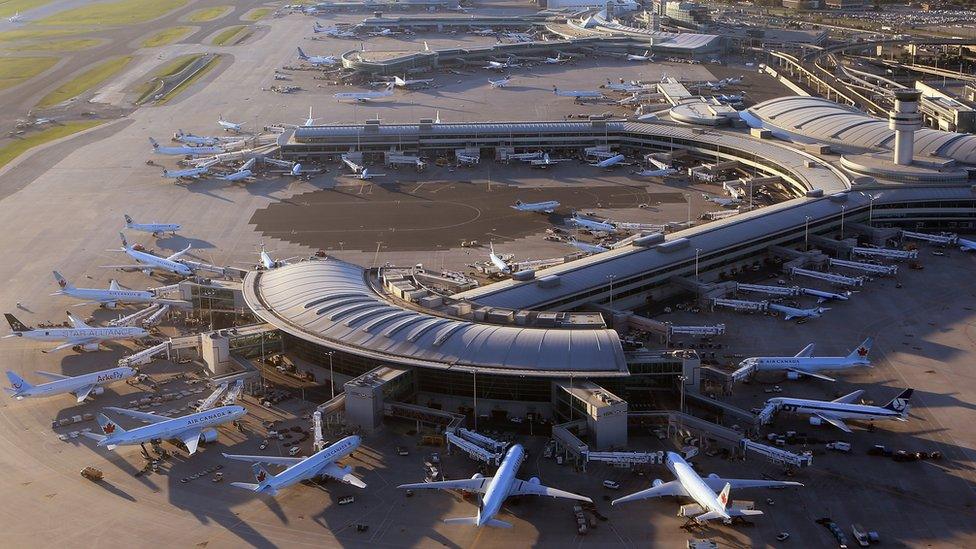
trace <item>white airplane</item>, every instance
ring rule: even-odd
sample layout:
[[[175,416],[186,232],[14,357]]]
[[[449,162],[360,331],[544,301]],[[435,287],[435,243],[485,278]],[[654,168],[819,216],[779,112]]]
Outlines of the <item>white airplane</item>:
[[[832,401],[826,401],[794,398],[788,397],[775,397],[767,400],[766,405],[774,407],[779,410],[809,415],[811,425],[817,425],[826,422],[848,433],[852,432],[844,420],[859,420],[863,421],[886,420],[907,421],[913,389],[909,388],[899,393],[896,397],[883,406],[866,405],[853,403],[864,391],[858,390]]]
[[[976,241],[960,238],[956,241],[962,251],[976,251]]]
[[[667,452],[666,466],[677,479],[666,483],[659,479],[654,480],[650,488],[613,500],[611,505],[650,498],[669,496],[678,496],[691,497],[698,505],[703,513],[694,517],[695,521],[702,524],[710,520],[721,519],[728,522],[735,516],[749,516],[762,515],[763,511],[729,508],[731,499],[730,492],[731,488],[765,488],[795,486],[804,486],[799,482],[744,479],[727,479],[712,473],[702,478],[681,456],[673,452]]]
[[[61,289],[51,295],[66,295],[73,298],[87,300],[79,305],[98,304],[107,308],[113,308],[120,303],[151,303],[157,298],[151,291],[123,290],[116,281],[112,280],[108,289],[86,288],[77,288],[69,282],[57,271],[53,271],[54,277]]]
[[[218,146],[186,146],[166,147],[160,146],[152,137],[148,137],[155,154],[172,155],[187,156],[185,155],[196,156],[204,156],[218,154],[225,152],[223,148]]]
[[[555,160],[551,159],[548,153],[544,153],[541,159],[528,159],[527,161],[532,168],[546,169],[557,164],[561,162],[569,161],[569,159],[557,159]]]
[[[654,54],[651,54],[647,49],[643,55],[628,54],[625,58],[629,61],[633,61],[648,62],[654,60]]]
[[[454,480],[400,485],[401,489],[429,489],[460,490],[482,494],[479,503],[478,514],[474,517],[453,518],[445,519],[444,523],[507,528],[513,527],[510,523],[494,518],[501,509],[508,496],[535,495],[571,499],[593,503],[590,498],[541,485],[539,478],[533,477],[526,481],[516,478],[517,471],[525,458],[524,448],[519,444],[515,444],[507,451],[494,476],[486,477],[476,473],[471,479]]]
[[[794,318],[819,318],[822,314],[831,309],[822,307],[807,309],[796,308],[774,303],[769,303],[769,309],[785,314],[784,320],[790,320]]]
[[[368,180],[374,178],[380,177],[384,177],[388,174],[382,173],[372,173],[368,172],[368,169],[364,168],[361,173],[359,173],[357,177],[362,180]]]
[[[68,311],[67,313],[71,328],[32,328],[24,324],[11,314],[7,313],[4,315],[13,332],[2,338],[19,337],[41,341],[65,341],[52,349],[41,351],[48,353],[79,345],[85,351],[96,351],[101,342],[120,339],[139,339],[149,336],[148,332],[140,327],[125,326],[117,327],[91,327]]]
[[[834,378],[817,373],[821,371],[835,371],[871,365],[868,355],[873,345],[873,339],[869,337],[845,357],[813,357],[814,344],[811,343],[793,357],[753,357],[747,358],[740,363],[740,368],[746,368],[756,371],[786,371],[789,379],[797,379],[802,376],[807,376],[827,381],[834,382]]]
[[[510,75],[506,75],[506,76],[499,80],[488,80],[491,88],[493,89],[500,88],[504,88],[511,82],[512,78]]]
[[[840,293],[829,292],[807,288],[803,288],[802,290],[804,294],[818,297],[818,303],[822,303],[831,300],[837,300],[846,301],[850,298],[851,292],[847,291]]]
[[[281,266],[288,265],[291,260],[296,259],[296,257],[289,258],[287,259],[275,260],[266,249],[264,243],[262,243],[259,255],[260,259],[260,263],[265,269],[270,270]]]
[[[218,115],[218,119],[217,124],[226,131],[231,131],[235,133],[238,133],[242,131],[242,124],[238,123],[231,122],[223,119],[222,115]]]
[[[193,134],[185,133],[180,129],[174,136],[177,140],[183,143],[196,146],[212,146],[219,145],[222,141],[222,139],[216,137],[198,136]]]
[[[562,58],[561,53],[557,52],[557,56],[554,58],[550,57],[546,57],[545,64],[559,64],[567,62],[571,60],[570,58]]]
[[[510,68],[514,68],[521,67],[521,65],[514,63],[512,58],[509,58],[509,60],[504,62],[500,62],[494,61],[489,60],[487,65],[483,67],[484,69],[501,71],[506,70]]]
[[[308,63],[314,66],[331,66],[340,62],[335,56],[308,56],[299,46],[297,49],[297,54],[299,59]]]
[[[744,95],[739,94],[720,94],[714,98],[721,103],[734,104],[742,103]]]
[[[105,408],[150,424],[129,430],[124,429],[102,413],[98,414],[96,418],[103,435],[83,431],[84,435],[97,441],[97,447],[105,446],[111,451],[119,446],[140,444],[154,440],[174,440],[182,443],[189,455],[193,455],[201,442],[207,443],[217,441],[218,433],[215,427],[238,419],[246,415],[246,409],[237,405],[219,407],[176,418],[169,418],[154,414],[113,407]]]
[[[89,395],[98,395],[104,392],[102,385],[106,385],[132,377],[139,373],[134,369],[129,367],[119,367],[77,376],[68,376],[52,373],[39,371],[35,372],[54,381],[33,386],[9,369],[6,374],[12,386],[4,389],[12,398],[50,397],[66,393],[74,394],[79,404],[85,401]]]
[[[175,235],[181,228],[181,224],[169,223],[135,223],[128,214],[124,214],[125,228],[132,230],[152,233],[153,236],[157,236],[162,233],[169,232]]]
[[[162,174],[163,178],[182,179],[196,179],[203,175],[207,174],[209,171],[209,167],[203,165],[202,167],[190,168],[179,170],[168,170],[164,168]]]
[[[434,79],[405,79],[395,75],[394,80],[395,86],[410,89],[429,88],[433,83]]]
[[[256,158],[251,158],[241,165],[241,166],[237,171],[220,177],[220,179],[227,181],[241,181],[252,177],[254,173],[250,170],[256,162]]]
[[[330,37],[341,38],[355,38],[356,34],[350,31],[340,29],[336,26],[328,27],[323,27],[316,21],[313,26],[313,32],[317,34],[319,33],[323,33]]]
[[[621,163],[626,157],[622,154],[617,154],[615,155],[595,163],[591,163],[590,165],[596,167],[602,168],[609,169]]]
[[[489,258],[492,264],[503,274],[509,274],[512,272],[511,267],[494,252],[493,245],[494,244],[490,243],[490,251]]]
[[[134,249],[128,244],[124,234],[119,233],[122,243],[121,249],[112,251],[122,251],[135,260],[138,264],[122,265],[111,265],[101,266],[105,268],[134,269],[142,271],[149,276],[152,270],[160,270],[182,276],[189,277],[193,275],[193,270],[185,264],[179,261],[179,258],[191,249],[191,244],[182,250],[167,257],[162,257]]]
[[[349,100],[361,102],[367,102],[376,99],[392,96],[394,95],[394,83],[389,83],[384,91],[350,92],[343,92],[334,94],[334,98],[338,101]]]
[[[276,496],[280,490],[303,481],[319,477],[329,477],[360,488],[366,488],[366,484],[352,474],[352,466],[341,467],[335,463],[353,452],[360,446],[360,437],[354,435],[346,437],[308,457],[280,457],[222,454],[227,459],[250,462],[258,484],[238,482],[231,483],[232,486],[254,492]],[[271,474],[260,465],[263,464],[284,466],[286,468],[275,476]]]
[[[575,239],[569,240],[569,244],[582,251],[588,253],[592,254],[604,252],[609,249],[598,245],[581,242]]]
[[[573,216],[569,221],[579,228],[587,229],[593,231],[599,231],[613,233],[618,229],[612,224],[608,222],[601,222],[579,217],[575,212]]]
[[[604,97],[602,92],[594,90],[567,90],[561,91],[555,86],[553,86],[553,94],[557,96],[566,97],[572,97],[578,99],[587,99],[600,98]]]
[[[24,21],[25,20],[24,16],[21,15],[20,12],[16,12],[13,16],[8,17],[8,22],[13,23],[19,23]]]
[[[721,80],[721,84],[732,85],[736,85],[741,83],[744,77],[745,76],[739,76],[737,77],[731,77]]]
[[[552,213],[560,206],[560,202],[554,200],[532,203],[525,203],[518,199],[515,204],[511,208],[524,212],[548,213]]]
[[[740,204],[741,200],[737,198],[728,198],[715,196],[711,196],[703,193],[702,197],[708,201],[720,206],[725,207],[734,206]]]

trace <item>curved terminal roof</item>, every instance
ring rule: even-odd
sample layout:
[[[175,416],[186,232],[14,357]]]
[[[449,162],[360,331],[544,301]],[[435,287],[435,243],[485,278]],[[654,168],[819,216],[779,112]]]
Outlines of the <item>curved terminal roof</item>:
[[[755,105],[748,111],[768,124],[789,132],[828,143],[835,143],[842,146],[864,149],[891,149],[894,145],[894,131],[889,129],[887,120],[870,116],[860,111],[822,98],[791,96],[772,99]],[[966,164],[976,164],[976,135],[941,131],[930,129],[921,129],[915,132],[915,155],[920,156],[938,156]]]
[[[617,333],[610,329],[553,329],[491,324],[435,315],[399,304],[376,292],[368,282],[363,268],[331,258],[300,263],[248,274],[244,283],[245,300],[257,316],[292,335],[336,349],[400,365],[536,376],[565,377],[570,374],[607,376],[627,374],[627,367]]]

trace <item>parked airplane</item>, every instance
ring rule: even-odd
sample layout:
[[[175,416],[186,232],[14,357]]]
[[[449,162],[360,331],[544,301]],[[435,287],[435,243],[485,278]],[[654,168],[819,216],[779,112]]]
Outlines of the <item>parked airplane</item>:
[[[219,144],[223,141],[219,138],[215,137],[199,136],[192,134],[185,133],[180,129],[174,136],[177,140],[183,143],[196,146],[214,146]]]
[[[484,69],[501,71],[511,68],[521,67],[521,65],[513,62],[513,58],[509,58],[509,60],[504,62],[488,61],[486,66],[483,67]]]
[[[288,265],[291,260],[295,259],[295,257],[278,260],[273,259],[268,251],[267,252],[265,246],[262,242],[259,256],[261,264],[265,269],[270,270],[281,266]]]
[[[852,432],[844,420],[859,420],[863,421],[886,420],[907,421],[913,389],[909,388],[903,390],[894,398],[886,404],[881,406],[858,404],[853,403],[864,391],[858,390],[832,401],[826,401],[785,397],[775,397],[767,400],[766,405],[779,410],[809,415],[811,425],[817,425],[826,422],[848,433]]]
[[[490,243],[490,251],[489,258],[492,264],[503,274],[510,274],[512,271],[510,266],[503,260],[499,256],[495,254],[492,243]]]
[[[741,83],[744,77],[745,76],[739,76],[737,77],[731,77],[721,80],[721,83],[728,85],[736,85]]]
[[[235,133],[238,133],[242,131],[242,124],[238,123],[231,122],[223,119],[222,115],[218,115],[218,119],[217,124],[226,131],[231,131]]]
[[[54,277],[61,289],[50,295],[65,295],[86,301],[78,305],[97,304],[107,308],[113,308],[120,303],[149,303],[155,300],[156,296],[151,291],[123,290],[115,280],[111,281],[108,289],[85,288],[77,288],[69,282],[57,271],[53,271]]]
[[[784,320],[790,320],[794,318],[819,318],[822,314],[831,309],[821,307],[805,309],[796,308],[774,303],[769,303],[769,309],[785,314]]]
[[[474,517],[453,518],[445,519],[444,523],[509,528],[513,527],[510,523],[494,518],[501,508],[505,500],[510,496],[533,495],[547,496],[592,502],[590,498],[541,485],[539,478],[533,477],[526,481],[516,478],[517,471],[525,458],[524,448],[519,444],[514,444],[506,453],[494,476],[486,477],[476,473],[471,479],[454,480],[400,485],[401,489],[429,489],[460,490],[482,494],[479,501],[478,514]]]
[[[976,241],[960,238],[956,241],[962,251],[976,251]]]
[[[120,339],[139,339],[149,336],[148,332],[140,327],[125,326],[115,327],[92,327],[68,311],[67,313],[71,328],[32,328],[24,324],[11,314],[7,313],[4,315],[13,332],[2,338],[19,337],[41,341],[65,341],[53,348],[41,352],[48,353],[58,351],[66,348],[78,346],[87,351],[96,351],[101,342]]]
[[[336,26],[328,27],[323,27],[316,21],[313,26],[313,33],[323,33],[330,37],[341,38],[355,38],[356,34],[350,31],[340,29]]]
[[[534,203],[525,203],[518,199],[515,204],[511,208],[524,212],[548,213],[552,213],[560,206],[560,202],[554,200]]]
[[[702,197],[706,200],[713,203],[723,207],[735,206],[741,203],[741,200],[737,198],[728,198],[708,195],[702,192]]]
[[[376,99],[392,96],[394,95],[394,83],[389,83],[384,91],[350,92],[343,92],[334,94],[334,97],[338,102],[344,100],[351,100],[361,102],[367,102]]]
[[[822,303],[831,300],[840,300],[845,301],[849,299],[851,292],[847,291],[840,293],[829,292],[807,288],[803,288],[802,290],[804,294],[818,297],[818,303]]]
[[[743,95],[737,94],[721,94],[714,97],[721,103],[731,104],[735,105],[743,102]]]
[[[312,108],[310,105],[309,109],[309,113],[308,116],[306,120],[301,126],[306,127],[313,126],[316,119],[314,118],[313,117],[312,112]]]
[[[584,252],[592,254],[604,252],[609,249],[598,245],[581,242],[575,239],[569,240],[569,244]]]
[[[301,482],[319,477],[329,477],[360,488],[366,488],[366,484],[352,474],[352,467],[339,467],[336,462],[354,452],[360,444],[360,437],[354,435],[346,437],[308,457],[281,457],[222,454],[227,459],[250,462],[258,484],[234,482],[230,485],[254,492],[276,496],[280,490]],[[285,466],[285,469],[275,476],[271,474],[260,465],[264,464]]]
[[[105,268],[134,269],[143,271],[147,275],[151,274],[151,270],[159,270],[168,272],[182,276],[188,277],[193,275],[193,271],[190,267],[179,261],[179,258],[191,249],[191,244],[181,251],[166,257],[162,257],[141,251],[135,249],[128,244],[124,234],[120,233],[122,244],[122,249],[112,251],[121,251],[125,253],[135,260],[138,264],[122,265],[113,265],[101,266]]]
[[[873,339],[869,337],[845,357],[813,357],[814,344],[811,343],[793,357],[753,357],[747,358],[740,363],[740,369],[749,369],[755,371],[786,371],[789,379],[797,379],[802,376],[807,376],[827,381],[834,382],[834,378],[818,373],[822,371],[835,371],[870,365],[868,355],[873,344]]]
[[[308,56],[299,46],[297,49],[298,58],[314,66],[331,66],[340,62],[335,56]]]
[[[621,163],[626,157],[622,154],[617,154],[615,155],[595,163],[590,164],[591,166],[603,168],[608,169],[613,167]]]
[[[569,161],[569,159],[557,159],[555,160],[551,159],[548,153],[544,153],[541,159],[528,159],[527,161],[531,168],[546,169],[559,163],[565,161]]]
[[[379,31],[369,32],[368,31],[367,36],[374,37],[388,36],[392,36],[399,33],[388,28],[384,28]]]
[[[581,99],[602,98],[603,96],[602,92],[594,90],[575,90],[561,91],[555,86],[553,86],[553,94],[562,97],[573,97],[577,99]]]
[[[175,235],[181,228],[181,224],[169,223],[135,223],[128,214],[124,214],[125,228],[132,230],[152,233],[153,236],[157,236],[162,233],[169,232]]]
[[[411,89],[429,88],[433,83],[434,79],[405,79],[395,75],[394,80],[395,87],[401,87]]]
[[[217,440],[219,431],[214,427],[242,418],[246,413],[246,409],[238,405],[222,406],[176,418],[169,418],[155,414],[114,407],[105,408],[114,412],[134,418],[150,424],[128,430],[124,429],[102,413],[98,414],[96,418],[103,435],[83,431],[84,435],[97,441],[99,446],[106,446],[110,451],[119,446],[140,444],[154,440],[174,440],[182,443],[189,455],[194,455],[200,442],[209,443]]]
[[[593,231],[600,231],[612,233],[617,231],[615,226],[608,222],[601,222],[579,217],[575,212],[569,221],[579,228],[587,229]]]
[[[364,168],[361,173],[359,173],[357,177],[362,180],[368,180],[373,178],[382,177],[388,175],[384,173],[370,173],[367,168]]]
[[[546,57],[545,64],[559,64],[567,62],[571,60],[570,58],[561,58],[561,52],[557,52],[557,56],[554,58],[550,57]]]
[[[256,162],[256,158],[251,158],[242,164],[237,171],[220,177],[220,179],[227,181],[241,181],[252,177],[254,173],[250,170]]]
[[[499,80],[488,80],[491,88],[503,88],[507,86],[511,81],[512,77],[510,75],[506,75],[506,76]]]
[[[654,60],[654,54],[651,54],[647,49],[643,55],[628,54],[625,58],[629,61],[633,61],[648,62]]]
[[[184,156],[188,155],[193,156],[204,156],[218,154],[225,152],[223,148],[218,146],[185,146],[166,147],[160,146],[152,137],[148,137],[155,154],[174,155]]]
[[[702,478],[678,453],[667,452],[666,466],[677,479],[666,483],[659,479],[654,480],[650,488],[613,500],[611,505],[650,498],[669,496],[678,496],[691,497],[698,505],[703,513],[694,517],[695,521],[702,524],[710,520],[721,519],[728,522],[735,516],[752,516],[764,514],[759,510],[736,509],[728,506],[731,500],[730,489],[765,488],[795,486],[804,486],[799,482],[743,479],[729,479],[723,478],[714,473]]]
[[[13,23],[19,23],[24,21],[25,20],[24,16],[21,15],[20,12],[16,12],[13,16],[8,17],[8,22]]]
[[[168,170],[164,168],[162,174],[163,178],[182,179],[196,179],[203,175],[207,174],[209,171],[209,166],[203,166],[201,167],[190,168],[179,170]]]
[[[6,374],[11,384],[11,387],[3,389],[11,396],[18,399],[36,397],[49,397],[67,393],[75,395],[77,402],[82,403],[90,395],[98,395],[104,392],[103,386],[135,376],[139,373],[131,367],[118,367],[75,376],[70,376],[40,371],[35,372],[54,381],[33,386],[9,369]]]

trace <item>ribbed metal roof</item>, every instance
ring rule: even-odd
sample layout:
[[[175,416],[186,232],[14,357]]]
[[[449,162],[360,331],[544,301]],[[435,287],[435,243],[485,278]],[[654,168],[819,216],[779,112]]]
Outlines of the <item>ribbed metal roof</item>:
[[[244,283],[246,301],[259,317],[291,334],[338,349],[395,363],[439,368],[474,369],[525,375],[563,376],[570,374],[611,375],[626,372],[626,363],[617,333],[609,329],[551,329],[482,323],[440,316],[409,308],[377,293],[368,282],[363,268],[334,259],[304,262],[249,274]]]
[[[870,116],[860,111],[822,98],[792,96],[772,99],[756,105],[748,110],[767,124],[795,134],[842,146],[863,149],[892,148],[894,131],[889,129],[886,120]],[[976,164],[976,135],[966,134],[923,128],[915,132],[915,155],[920,156],[933,155],[952,159],[965,164]]]

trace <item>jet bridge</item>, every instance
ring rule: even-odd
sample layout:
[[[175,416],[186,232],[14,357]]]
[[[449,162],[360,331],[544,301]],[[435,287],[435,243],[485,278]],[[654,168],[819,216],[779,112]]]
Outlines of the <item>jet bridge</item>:
[[[835,266],[844,267],[869,273],[890,276],[896,275],[898,270],[897,266],[889,265],[881,265],[830,258],[828,263],[831,267]]]
[[[490,450],[494,452],[500,452],[508,446],[508,444],[494,439],[471,430],[459,428],[455,431],[459,436],[471,442]]]
[[[164,304],[154,312],[146,318],[144,319],[142,323],[144,327],[149,327],[158,325],[162,320],[163,316],[170,310],[170,304]]]
[[[673,335],[677,334],[682,335],[707,336],[713,336],[724,335],[726,330],[725,324],[721,324],[706,326],[676,326],[668,324],[668,329],[669,335]]]
[[[950,245],[955,244],[958,240],[958,235],[954,234],[945,234],[937,235],[907,231],[902,230],[902,237],[910,239],[945,245]]]
[[[741,447],[744,452],[751,452],[765,457],[774,463],[785,466],[790,466],[798,468],[808,467],[812,465],[812,453],[797,454],[783,449],[759,443],[746,438],[741,439]]]
[[[731,308],[736,311],[764,311],[768,309],[768,302],[764,301],[754,301],[734,299],[716,298],[712,300],[712,307],[713,311],[717,307]]]
[[[736,288],[740,291],[760,293],[763,293],[771,295],[792,296],[797,296],[801,294],[801,289],[797,287],[774,286],[768,285],[751,284],[737,283]]]
[[[879,257],[898,260],[911,259],[917,259],[918,255],[918,250],[902,250],[886,248],[854,247],[851,254],[869,257]]]
[[[445,433],[449,446],[457,447],[474,459],[481,462],[493,464],[497,466],[500,462],[504,454],[494,452],[451,431]]]
[[[795,267],[790,270],[790,276],[799,276],[823,280],[835,284],[858,287],[863,285],[863,279],[859,277],[850,277],[833,273],[829,273]]]
[[[134,325],[143,319],[152,315],[164,307],[158,304],[154,304],[126,316],[121,317],[117,319],[109,321],[108,325],[115,326],[130,326]]]

